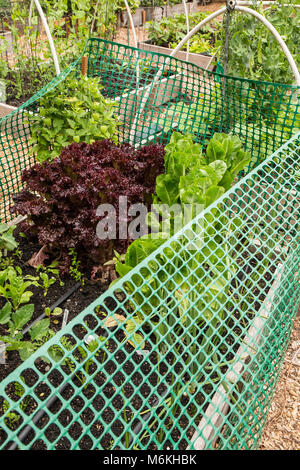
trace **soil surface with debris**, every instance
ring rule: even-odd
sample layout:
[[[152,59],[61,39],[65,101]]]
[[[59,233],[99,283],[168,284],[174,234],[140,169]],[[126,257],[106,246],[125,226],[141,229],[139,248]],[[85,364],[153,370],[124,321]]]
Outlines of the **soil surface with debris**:
[[[64,285],[60,285],[59,281],[51,285],[45,297],[43,287],[32,286],[28,289],[34,293],[29,302],[34,304],[35,308],[30,324],[44,313],[46,307],[50,308],[66,294],[74,288],[74,292],[58,305],[63,310],[68,309],[68,322],[80,313],[106,290],[109,286],[110,280],[105,277],[105,273],[101,273],[91,280],[91,270],[94,266],[91,260],[81,271],[82,275],[82,280],[78,282],[69,276],[62,277]],[[19,244],[19,249],[23,255],[19,259],[15,257],[15,262],[14,266],[19,266],[22,270],[23,275],[39,276],[34,268],[28,265],[28,261],[34,254],[40,250],[40,246],[36,241],[21,237],[17,228],[14,234]],[[0,367],[0,381],[6,377],[17,367],[22,363],[18,351],[6,351],[6,360],[5,365]],[[58,316],[50,316],[50,327],[52,331],[56,332],[60,330],[62,326],[63,315]],[[0,335],[6,335],[6,325],[0,325]],[[0,308],[2,308],[5,302],[5,298],[0,298]],[[29,339],[28,333],[24,336],[24,340]]]
[[[296,317],[285,359],[282,368],[276,390],[271,406],[268,418],[259,450],[300,450],[300,315],[298,311],[298,316]]]

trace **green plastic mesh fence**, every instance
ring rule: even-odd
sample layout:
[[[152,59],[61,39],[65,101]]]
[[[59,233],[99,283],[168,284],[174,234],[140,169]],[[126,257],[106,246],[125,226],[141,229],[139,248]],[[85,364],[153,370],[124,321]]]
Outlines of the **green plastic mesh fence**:
[[[134,106],[141,109],[135,84],[137,70],[141,81],[142,67],[147,67],[147,77],[153,77],[153,63],[166,65],[167,57],[148,54],[136,63],[136,49],[101,41],[90,40],[87,47],[89,54],[89,74],[100,76],[108,96],[119,99],[119,112],[123,125],[121,137],[138,145],[143,141],[167,139],[173,128],[192,131],[203,144],[215,130],[236,130],[253,154],[253,169],[230,190],[149,256],[101,296],[4,380],[0,387],[0,443],[2,449],[225,449],[252,449],[258,447],[299,303],[299,182],[300,132],[273,153],[274,148],[295,131],[297,111],[294,88],[225,78],[174,59],[169,63],[166,75],[151,87],[145,108],[136,120]],[[25,157],[28,146],[28,129],[20,124],[28,109],[37,112],[38,95],[13,115],[1,121],[8,136],[12,118],[20,137],[3,146],[7,159],[4,188],[15,191],[19,173],[29,163]],[[157,98],[162,88],[180,70],[181,78],[177,97]],[[180,102],[179,111],[172,108]],[[167,75],[171,63],[172,75]],[[135,97],[129,97],[131,88]],[[144,87],[150,85],[145,78]],[[262,130],[266,122],[268,131]]]
[[[1,420],[1,448],[40,449],[200,449],[204,448],[249,449],[257,447],[264,425],[299,302],[299,246],[297,185],[295,181],[299,172],[299,152],[300,134],[298,134],[182,230],[164,244],[99,298],[33,355],[1,384],[0,392]],[[220,223],[224,231],[223,239],[217,242],[202,235]],[[143,341],[137,344],[135,334],[143,336]]]
[[[224,76],[210,71],[206,71],[193,64],[163,55],[137,49],[124,45],[98,39],[89,39],[84,54],[88,56],[88,76],[98,76],[103,86],[104,95],[116,101],[121,123],[119,141],[129,141],[137,145],[145,144],[152,141],[168,141],[173,130],[193,133],[197,141],[205,145],[214,132],[231,132],[240,136],[246,148],[252,152],[252,168],[270,155],[295,133],[300,129],[300,99],[299,88],[293,86],[258,82]],[[0,192],[0,219],[9,220],[10,195],[20,188],[20,176],[24,168],[32,163],[28,156],[30,131],[27,122],[29,113],[37,113],[39,98],[52,89],[70,73],[80,73],[80,57],[76,62],[15,112],[0,120],[1,139],[0,148],[0,173],[1,177]]]

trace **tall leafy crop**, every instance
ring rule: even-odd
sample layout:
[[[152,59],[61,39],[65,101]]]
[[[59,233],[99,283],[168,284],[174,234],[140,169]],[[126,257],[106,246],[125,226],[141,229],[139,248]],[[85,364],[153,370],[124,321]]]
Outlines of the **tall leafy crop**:
[[[190,348],[185,360],[191,373],[195,375],[212,350],[213,343],[216,347],[231,304],[228,286],[236,271],[236,263],[231,245],[230,231],[224,229],[228,221],[221,204],[217,204],[212,211],[195,220],[190,219],[190,229],[184,231],[184,235],[174,239],[139,272],[148,282],[138,291],[141,281],[140,274],[133,274],[131,282],[125,282],[125,287],[132,297],[137,309],[132,319],[124,321],[126,333],[134,346],[144,347],[144,339],[145,323],[152,332],[158,345],[158,351],[165,355],[179,340]],[[236,176],[250,162],[250,155],[242,149],[240,140],[236,137],[216,133],[207,148],[205,157],[201,152],[201,146],[193,142],[191,137],[173,133],[170,143],[165,147],[165,173],[157,177],[154,202],[159,205],[157,223],[158,233],[145,236],[135,241],[128,247],[123,263],[121,258],[116,259],[116,271],[123,277],[167,240],[162,228],[167,219],[171,228],[171,235],[176,232],[176,216],[166,209],[176,203],[189,205],[192,218],[193,208],[199,203],[203,209],[209,206],[231,187]],[[232,226],[240,226],[240,220],[233,218],[231,222]],[[150,222],[156,215],[150,214],[147,221]],[[213,355],[216,359],[218,353],[216,349]]]
[[[267,28],[250,15],[242,15],[237,13],[234,17],[230,29],[229,56],[228,73],[231,75],[263,81],[287,84],[293,83],[294,79],[291,69],[285,56],[278,43]],[[286,6],[284,1],[280,0],[276,5],[269,8],[264,11],[261,6],[254,3],[251,7],[257,10],[267,18],[282,36],[295,60],[300,65],[299,47],[300,33],[300,13],[299,8],[295,8],[291,5],[298,2],[294,1],[288,2],[290,6]]]

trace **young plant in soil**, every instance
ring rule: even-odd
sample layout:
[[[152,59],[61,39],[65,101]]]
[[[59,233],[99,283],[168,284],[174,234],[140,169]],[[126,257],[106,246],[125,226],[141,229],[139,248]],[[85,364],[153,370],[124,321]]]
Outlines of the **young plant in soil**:
[[[130,343],[136,347],[144,348],[145,344],[141,326],[146,324],[155,337],[161,355],[165,355],[171,347],[176,361],[176,354],[181,355],[179,340],[189,346],[189,354],[184,360],[193,376],[212,354],[212,344],[216,348],[211,358],[216,364],[219,360],[218,345],[220,341],[218,335],[222,335],[227,314],[232,306],[229,292],[223,290],[237,270],[237,264],[232,249],[230,235],[222,232],[223,219],[222,206],[218,205],[214,210],[214,221],[211,215],[203,216],[201,236],[196,222],[190,230],[199,234],[199,239],[189,239],[188,235],[179,241],[173,241],[170,248],[159,255],[159,261],[152,260],[151,267],[143,267],[143,277],[147,279],[149,287],[144,286],[142,293],[137,293],[136,288],[139,284],[139,276],[133,276],[133,283],[125,283],[126,290],[133,294],[135,303],[140,306],[138,313],[130,320],[124,320],[126,335],[130,335]],[[158,228],[158,233],[142,237],[131,244],[126,253],[124,262],[116,259],[116,270],[121,277],[128,273],[140,262],[165,242],[166,236],[162,227],[169,226],[172,235],[178,231],[177,216],[165,209],[175,204],[190,204],[190,222],[193,218],[193,208],[200,204],[204,208],[208,207],[231,187],[236,176],[250,162],[250,154],[242,150],[240,140],[236,137],[216,133],[207,148],[205,157],[201,153],[201,146],[193,142],[191,137],[173,133],[170,142],[165,149],[165,173],[157,177],[154,201],[158,208],[158,214],[152,213],[148,214],[148,223]],[[200,344],[198,344],[199,330],[206,331]],[[233,219],[231,223],[233,227],[241,225],[240,219]],[[203,238],[207,245],[204,250],[202,242]],[[196,386],[191,384],[192,389]]]
[[[44,295],[46,298],[49,288],[57,282],[58,282],[61,287],[65,285],[61,278],[59,272],[58,265],[58,261],[53,261],[50,265],[46,266],[42,264],[38,266],[37,266],[36,270],[38,274],[39,273],[41,281],[40,285],[43,289],[44,293]]]
[[[49,319],[42,320],[37,322],[28,330],[27,339],[24,340],[23,327],[31,321],[34,315],[35,306],[30,301],[33,295],[32,287],[41,287],[46,298],[49,287],[58,281],[63,284],[59,276],[59,272],[54,263],[48,267],[41,267],[36,271],[43,270],[39,275],[33,276],[28,274],[24,275],[20,266],[16,265],[20,260],[18,244],[13,233],[16,227],[5,224],[0,224],[0,321],[1,328],[0,337],[0,342],[5,343],[5,351],[18,351],[22,361],[28,357],[46,340],[54,334],[50,329],[50,323]],[[7,251],[13,252],[11,256],[8,256]],[[53,275],[48,277],[47,271]]]
[[[29,331],[30,340],[24,340],[22,329],[32,318],[34,311],[34,305],[28,302],[33,294],[30,288],[38,285],[38,277],[30,276],[23,276],[20,268],[9,267],[5,270],[0,272],[0,295],[7,301],[0,311],[0,325],[5,325],[6,334],[0,336],[0,340],[6,344],[6,351],[14,350],[18,351],[22,360],[24,360],[32,354],[40,345],[50,333],[49,327],[50,323],[49,319],[44,319],[34,324]]]

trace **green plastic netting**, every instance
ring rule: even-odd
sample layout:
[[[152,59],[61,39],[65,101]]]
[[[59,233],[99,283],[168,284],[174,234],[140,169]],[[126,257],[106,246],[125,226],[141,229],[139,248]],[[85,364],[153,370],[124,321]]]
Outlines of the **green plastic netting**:
[[[121,141],[127,140],[138,145],[153,141],[168,141],[172,131],[192,132],[197,140],[205,146],[207,141],[216,131],[231,132],[240,136],[246,148],[252,152],[252,168],[263,160],[300,129],[300,108],[299,87],[269,83],[265,83],[230,77],[204,70],[192,64],[173,58],[147,51],[138,50],[128,46],[98,39],[89,39],[84,52],[88,57],[88,76],[99,76],[106,96],[116,101],[118,112],[121,122],[119,137]],[[76,62],[12,114],[0,120],[1,139],[0,148],[0,173],[1,177],[0,194],[0,219],[8,219],[12,193],[20,189],[20,176],[23,169],[31,163],[28,154],[29,146],[28,112],[38,113],[39,98],[53,88],[70,73],[80,73],[80,57]],[[154,84],[153,79],[160,69],[160,75]],[[146,98],[145,107],[141,105]]]
[[[234,187],[108,290],[4,380],[0,387],[0,448],[41,449],[252,449],[258,447],[299,303],[299,233],[298,229],[299,191],[299,119],[296,87],[248,81],[215,74],[179,60],[100,40],[90,39],[85,52],[89,58],[88,75],[101,77],[105,95],[116,100],[121,121],[120,140],[129,140],[137,146],[153,140],[167,141],[173,129],[192,132],[203,146],[215,131],[233,132],[239,135],[253,156],[250,170]],[[11,193],[19,190],[21,170],[28,165],[29,129],[25,123],[27,111],[38,112],[38,98],[72,71],[79,73],[79,60],[71,67],[13,114],[1,120],[2,142],[1,167],[2,217],[7,219]],[[163,72],[157,83],[150,82],[161,65]],[[136,347],[136,334],[144,340]],[[220,237],[206,235],[214,234],[217,228]],[[140,103],[147,98],[143,111]]]

